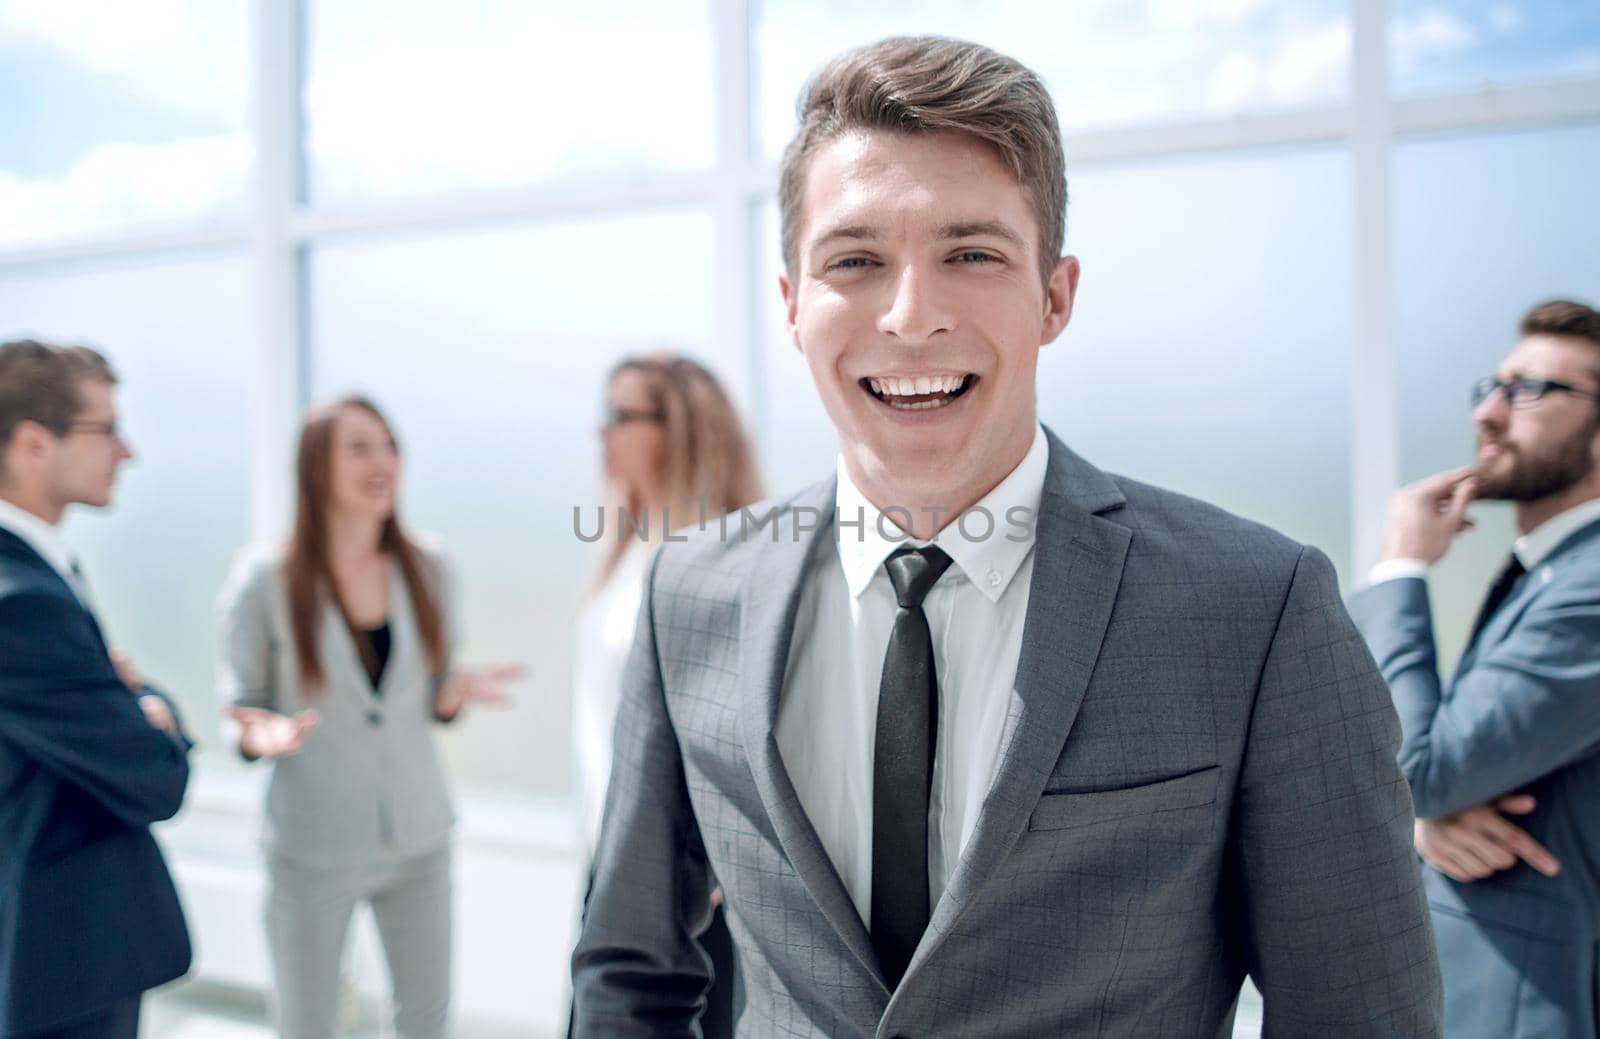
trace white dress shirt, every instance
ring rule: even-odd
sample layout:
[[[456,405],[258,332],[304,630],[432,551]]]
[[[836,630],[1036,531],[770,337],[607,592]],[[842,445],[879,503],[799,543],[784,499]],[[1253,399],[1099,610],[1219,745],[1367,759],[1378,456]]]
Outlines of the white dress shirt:
[[[778,748],[800,801],[863,921],[871,920],[873,763],[880,679],[898,603],[883,562],[897,548],[919,542],[886,540],[881,531],[898,532],[854,486],[841,460],[838,465],[836,551],[819,551],[805,578],[776,725]],[[937,904],[972,833],[995,773],[1021,649],[1034,557],[1034,524],[1008,525],[1009,510],[1022,507],[1036,518],[1048,464],[1048,445],[1041,426],[1018,467],[976,505],[963,530],[951,521],[933,540],[954,560],[922,604],[931,632],[939,694],[939,727],[929,808],[929,877],[931,902]],[[993,532],[984,538],[986,524],[979,507],[995,519]]]
[[[580,822],[586,850],[591,858],[597,843],[612,762],[614,730],[619,708],[624,667],[633,642],[635,625],[642,598],[642,584],[653,545],[630,543],[606,583],[579,610],[576,622],[573,705],[574,737],[578,775]]]
[[[61,536],[58,528],[39,517],[5,500],[0,498],[0,526],[16,535],[45,560],[63,579],[85,607],[89,606],[87,591],[78,574],[75,563],[75,555]]]
[[[1600,499],[1592,499],[1570,508],[1547,520],[1514,542],[1512,551],[1526,571],[1532,572],[1545,558],[1570,536],[1585,526],[1600,519]],[[1409,577],[1426,578],[1430,566],[1421,559],[1401,558],[1379,562],[1368,572],[1368,585],[1374,585],[1386,581]]]

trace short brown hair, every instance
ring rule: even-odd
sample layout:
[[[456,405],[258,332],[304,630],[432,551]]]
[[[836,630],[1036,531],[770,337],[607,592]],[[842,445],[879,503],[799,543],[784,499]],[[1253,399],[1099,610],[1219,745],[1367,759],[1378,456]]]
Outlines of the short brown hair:
[[[1041,277],[1047,283],[1061,253],[1064,238],[1067,190],[1060,130],[1054,105],[1040,77],[1018,62],[979,44],[933,36],[891,37],[836,57],[809,82],[798,105],[799,129],[785,150],[780,169],[779,196],[784,263],[791,274],[797,269],[806,169],[818,146],[854,130],[884,130],[911,134],[943,132],[966,135],[987,143],[1012,172],[1028,196],[1039,228]]]
[[[1552,299],[1536,305],[1523,316],[1519,327],[1520,335],[1539,335],[1562,336],[1586,339],[1595,346],[1600,346],[1600,311],[1581,303],[1563,299]]]
[[[32,420],[59,435],[64,435],[84,405],[80,386],[87,379],[115,386],[117,378],[105,357],[91,347],[53,345],[34,340],[20,340],[0,344],[0,448],[9,443],[13,431],[20,422]]]

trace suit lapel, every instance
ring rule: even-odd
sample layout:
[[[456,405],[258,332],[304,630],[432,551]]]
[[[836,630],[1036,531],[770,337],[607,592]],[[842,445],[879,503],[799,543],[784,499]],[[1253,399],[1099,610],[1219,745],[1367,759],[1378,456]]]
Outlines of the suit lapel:
[[[11,531],[0,526],[0,552],[41,573],[47,582],[59,586],[74,603],[82,610],[101,649],[109,658],[109,651],[101,629],[93,612],[66,579],[30,545]]]
[[[755,783],[782,850],[824,917],[872,976],[883,983],[868,932],[800,802],[777,745],[775,726],[808,560],[831,536],[831,521],[809,539],[798,544],[780,531],[776,542],[756,533],[757,560],[747,576],[742,598],[740,644],[741,736]],[[792,505],[815,508],[831,517],[836,487],[830,480],[801,493]],[[793,521],[793,513],[786,510],[781,518]]]
[[[375,695],[388,704],[394,704],[397,683],[402,672],[409,672],[402,659],[414,652],[423,652],[419,646],[420,635],[416,627],[414,607],[399,562],[390,558],[386,564],[389,605],[386,619],[389,626],[391,647],[388,661],[380,678]],[[365,673],[365,665],[361,664],[362,676],[367,679],[365,688],[372,689],[372,683]],[[360,664],[358,649],[356,662]]]
[[[1016,680],[1003,736],[1001,757],[973,833],[930,922],[929,929],[908,970],[914,970],[935,952],[979,889],[995,871],[1020,836],[1057,761],[1082,703],[1115,603],[1131,535],[1130,530],[1099,515],[1120,508],[1125,500],[1113,480],[1068,450],[1053,434],[1049,434],[1050,461],[1036,533],[1034,566]]]
[[[1600,521],[1594,521],[1580,528],[1558,544],[1545,558],[1523,577],[1513,592],[1463,650],[1452,674],[1451,684],[1470,671],[1481,654],[1508,637],[1536,596],[1553,578],[1586,545],[1600,540]]]

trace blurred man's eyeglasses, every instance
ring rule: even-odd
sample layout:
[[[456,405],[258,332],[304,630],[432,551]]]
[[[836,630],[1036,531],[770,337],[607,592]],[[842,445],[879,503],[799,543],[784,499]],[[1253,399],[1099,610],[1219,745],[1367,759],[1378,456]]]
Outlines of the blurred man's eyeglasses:
[[[104,421],[73,420],[67,423],[65,433],[79,432],[104,436],[114,439],[120,439],[120,432],[116,420]]]
[[[657,424],[664,424],[667,420],[667,416],[662,412],[641,410],[613,407],[608,407],[605,412],[603,423],[603,428],[609,429],[616,428],[634,422],[647,422]]]
[[[1472,407],[1476,408],[1485,402],[1497,389],[1503,392],[1508,404],[1515,409],[1534,405],[1553,390],[1600,401],[1600,394],[1586,391],[1572,385],[1554,380],[1516,377],[1503,381],[1493,377],[1484,377],[1473,384],[1471,394]]]

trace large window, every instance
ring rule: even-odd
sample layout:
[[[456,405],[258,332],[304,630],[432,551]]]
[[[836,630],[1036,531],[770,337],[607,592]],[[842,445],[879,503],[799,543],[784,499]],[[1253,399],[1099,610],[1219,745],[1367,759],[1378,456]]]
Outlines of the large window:
[[[1348,588],[1368,566],[1387,488],[1458,460],[1469,433],[1461,388],[1509,346],[1517,314],[1549,294],[1599,299],[1600,214],[1587,183],[1600,142],[1600,21],[1583,0],[1332,0],[1105,3],[799,3],[783,0],[422,3],[148,0],[120,5],[0,0],[0,332],[100,342],[117,362],[140,456],[111,515],[75,517],[68,535],[86,543],[109,628],[149,670],[173,683],[212,734],[210,603],[234,546],[285,532],[288,443],[306,402],[350,389],[371,393],[392,415],[407,451],[405,510],[413,528],[441,536],[459,567],[469,660],[521,660],[533,673],[511,714],[449,734],[453,771],[469,789],[560,797],[568,792],[568,625],[592,555],[571,536],[571,506],[593,500],[600,378],[619,355],[663,346],[695,352],[719,369],[754,427],[769,485],[779,491],[828,475],[836,448],[779,306],[775,171],[802,83],[830,55],[891,32],[970,36],[1016,55],[1042,72],[1062,111],[1072,192],[1066,244],[1085,264],[1077,314],[1040,360],[1040,415],[1096,464],[1204,497],[1328,551]],[[1469,602],[1506,542],[1502,528],[1465,543],[1440,577],[1443,600]]]

